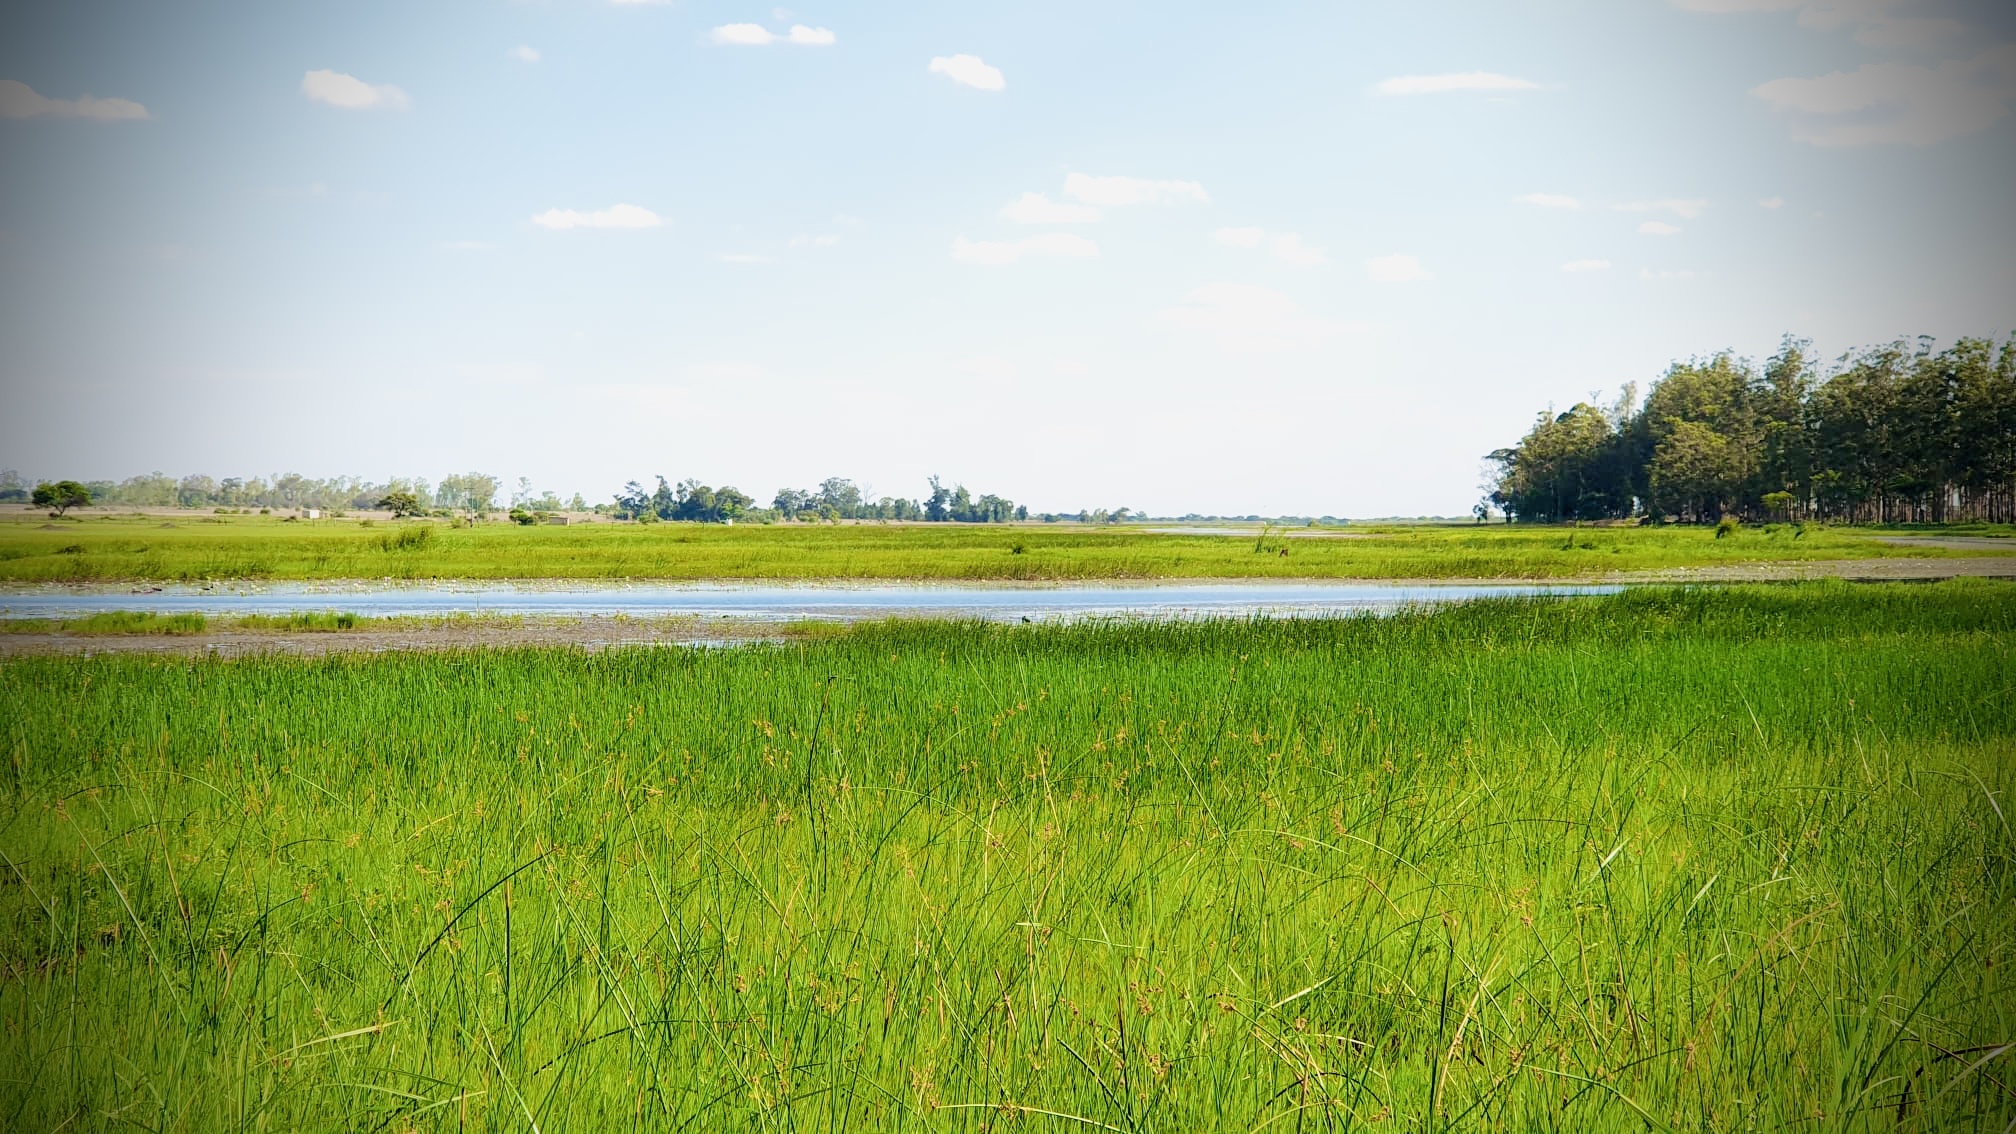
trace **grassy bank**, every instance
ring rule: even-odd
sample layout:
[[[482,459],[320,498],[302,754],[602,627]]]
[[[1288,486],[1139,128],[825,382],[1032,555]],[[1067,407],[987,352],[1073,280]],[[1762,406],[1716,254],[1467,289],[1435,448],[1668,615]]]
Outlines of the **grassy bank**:
[[[512,652],[235,661],[33,660],[0,665],[5,735],[0,1110],[9,1129],[914,1129],[2002,1130],[2016,1113],[2005,1042],[2016,1038],[2016,843],[2004,818],[2016,784],[2016,586],[1980,584],[1634,592],[1600,600],[1495,602],[1376,620],[1013,628],[936,623],[867,626],[826,641],[725,651]]]
[[[1880,543],[1866,530],[1782,526],[1746,529],[1722,539],[1704,528],[1584,528],[1400,525],[1351,529],[1347,539],[1158,534],[1139,528],[955,525],[591,525],[523,528],[503,523],[460,529],[426,522],[366,527],[347,521],[291,523],[260,517],[216,517],[163,526],[157,517],[95,517],[73,523],[0,522],[0,582],[501,578],[1093,580],[1171,578],[1564,578],[1640,570],[1898,556],[1939,557],[1970,552]]]
[[[367,619],[354,613],[326,611],[300,611],[277,615],[249,615],[215,618],[199,613],[164,613],[140,611],[109,611],[69,618],[0,619],[0,635],[53,634],[94,637],[151,636],[194,636],[217,631],[296,633],[313,632],[339,632],[379,625],[418,624],[421,619]]]

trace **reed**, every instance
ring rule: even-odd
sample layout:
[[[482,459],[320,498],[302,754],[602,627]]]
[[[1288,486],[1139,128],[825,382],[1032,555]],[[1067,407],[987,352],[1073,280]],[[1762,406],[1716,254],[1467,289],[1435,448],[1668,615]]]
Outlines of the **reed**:
[[[977,1129],[2003,1130],[2016,1115],[2007,1042],[2016,1038],[2016,843],[2010,832],[2016,586],[1978,583],[1636,591],[1602,599],[1493,601],[1382,618],[1014,627],[901,621],[788,644],[717,650],[511,651],[311,658],[22,660],[3,664],[0,1111],[9,1129]]]

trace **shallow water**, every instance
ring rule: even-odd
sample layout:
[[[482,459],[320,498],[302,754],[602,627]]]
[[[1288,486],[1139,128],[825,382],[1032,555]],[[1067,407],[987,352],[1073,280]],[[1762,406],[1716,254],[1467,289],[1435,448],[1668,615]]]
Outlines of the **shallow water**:
[[[1233,615],[1312,615],[1384,611],[1489,597],[1606,594],[1621,589],[1614,586],[1526,584],[1429,584],[1224,582],[1115,585],[877,584],[758,585],[710,584],[453,583],[413,585],[355,582],[122,588],[51,587],[0,591],[0,617],[66,617],[115,610],[236,615],[338,610],[369,616],[480,614],[559,616],[597,615],[727,617],[764,621],[865,619],[901,615],[962,616],[1004,621],[1120,616],[1175,618]]]

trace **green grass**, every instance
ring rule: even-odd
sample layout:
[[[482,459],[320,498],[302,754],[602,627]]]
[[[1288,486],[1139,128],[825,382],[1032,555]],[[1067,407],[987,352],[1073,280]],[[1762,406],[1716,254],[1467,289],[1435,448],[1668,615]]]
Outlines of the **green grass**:
[[[232,624],[236,629],[294,632],[336,632],[362,628],[373,624],[373,620],[348,612],[320,611],[321,612],[297,611],[279,615],[247,615],[236,618]]]
[[[57,619],[0,619],[0,634],[43,634],[58,633],[85,636],[186,636],[204,633],[209,627],[209,619],[199,613],[160,614],[156,612],[108,611],[73,618]]]
[[[392,623],[418,622],[422,620],[370,619],[350,612],[294,612],[278,615],[247,615],[215,620],[201,613],[162,614],[157,612],[111,611],[70,618],[0,619],[0,634],[53,634],[83,636],[164,635],[191,636],[213,631],[337,632]]]
[[[1626,571],[1892,556],[1941,557],[1969,552],[1880,543],[1866,530],[1779,526],[1748,528],[1725,540],[1702,528],[1391,525],[1350,529],[1353,539],[1269,538],[1260,554],[1252,536],[1165,535],[1128,527],[932,525],[589,525],[520,527],[506,522],[459,529],[425,523],[367,529],[344,520],[302,525],[249,516],[164,529],[150,520],[111,517],[51,526],[0,521],[0,582],[82,582],[123,580],[549,578],[586,579],[884,579],[1071,580],[1177,578],[1564,578]]]
[[[252,660],[39,659],[0,664],[6,752],[0,898],[0,1124],[10,1129],[1068,1130],[2004,1130],[2016,1113],[2007,1043],[2016,1033],[2016,844],[2005,817],[2016,783],[2016,586],[1980,583],[1637,591],[1598,600],[1490,602],[1379,619],[1018,627],[916,622],[869,625],[823,641],[720,651],[523,651]]]

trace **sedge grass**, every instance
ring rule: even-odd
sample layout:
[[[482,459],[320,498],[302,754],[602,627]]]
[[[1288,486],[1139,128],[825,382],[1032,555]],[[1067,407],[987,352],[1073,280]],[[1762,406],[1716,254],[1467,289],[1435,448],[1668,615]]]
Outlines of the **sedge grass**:
[[[2006,1042],[2016,1038],[2016,845],[2005,817],[2014,786],[2016,587],[1979,583],[1632,592],[1602,599],[1495,601],[1376,619],[1013,627],[911,622],[866,626],[819,641],[721,651],[520,651],[252,660],[38,659],[0,665],[6,720],[0,1115],[16,1129],[1061,1130],[2004,1130],[2016,1113]]]
[[[365,530],[354,523],[286,524],[255,518],[166,529],[118,518],[95,518],[49,531],[22,522],[0,523],[0,582],[189,581],[212,579],[881,579],[1066,580],[1189,578],[1535,579],[1602,576],[1618,572],[1874,557],[1950,557],[1993,551],[1882,543],[1868,530],[1780,525],[1743,529],[1725,539],[1704,528],[1402,525],[1354,527],[1339,537],[1255,540],[1233,536],[1158,533],[1142,528],[1034,525],[879,524],[740,526],[686,524],[534,526],[495,523],[460,529],[424,523]]]

